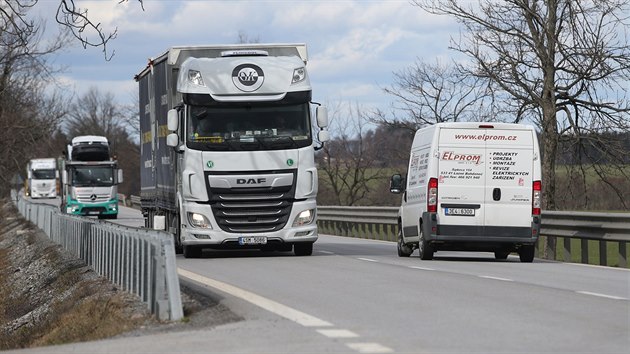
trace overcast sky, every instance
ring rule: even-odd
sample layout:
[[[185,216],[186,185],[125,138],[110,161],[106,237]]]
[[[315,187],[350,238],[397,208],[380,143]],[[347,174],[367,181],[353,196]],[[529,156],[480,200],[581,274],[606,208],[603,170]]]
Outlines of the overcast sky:
[[[84,49],[78,44],[58,56],[55,63],[68,66],[62,78],[80,95],[93,85],[102,91],[114,93],[120,102],[128,104],[137,93],[137,85],[132,77],[145,67],[148,58],[158,56],[172,46],[193,45],[228,44],[238,43],[239,32],[262,43],[307,43],[309,57],[308,68],[313,87],[313,100],[320,102],[335,102],[340,101],[357,103],[364,107],[386,107],[393,98],[383,94],[381,87],[391,84],[393,73],[412,65],[417,58],[430,62],[448,59],[452,53],[447,49],[449,38],[457,35],[456,24],[447,17],[426,14],[406,0],[359,1],[343,0],[302,1],[292,0],[257,1],[219,0],[192,1],[144,0],[144,12],[137,0],[119,4],[119,0],[86,1],[75,0],[79,7],[88,9],[90,15],[106,32],[118,28],[118,37],[109,44],[109,51],[116,51],[111,61],[106,61],[99,47]],[[42,15],[52,21],[59,0],[40,0],[38,10]],[[49,22],[49,34],[57,24]]]

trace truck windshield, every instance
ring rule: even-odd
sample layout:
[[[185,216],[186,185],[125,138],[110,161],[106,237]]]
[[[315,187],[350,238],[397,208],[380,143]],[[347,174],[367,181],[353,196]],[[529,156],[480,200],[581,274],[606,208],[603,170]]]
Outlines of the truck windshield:
[[[297,105],[234,107],[188,106],[187,115],[187,146],[192,149],[203,150],[272,150],[301,148],[312,145],[309,107],[308,103],[297,104]]]
[[[32,173],[32,178],[35,179],[55,179],[55,170],[53,169],[49,169],[45,170],[33,170]]]
[[[72,175],[72,185],[77,187],[98,186],[112,186],[114,183],[112,167],[102,166],[80,166],[73,168]]]

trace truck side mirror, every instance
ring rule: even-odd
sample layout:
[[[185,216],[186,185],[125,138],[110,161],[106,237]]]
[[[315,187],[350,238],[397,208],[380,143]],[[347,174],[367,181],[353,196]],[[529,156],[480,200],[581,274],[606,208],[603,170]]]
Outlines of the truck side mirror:
[[[27,172],[27,179],[31,179],[32,177],[32,173],[29,169]]]
[[[57,180],[60,176],[59,175],[59,171],[57,170],[55,170],[55,177]]]
[[[123,170],[121,169],[117,169],[117,179],[118,179],[117,183],[119,184],[123,182]]]
[[[64,170],[62,173],[62,184],[65,185],[69,183],[67,183],[68,179],[68,175],[67,171]]]
[[[399,194],[403,192],[405,187],[404,186],[404,182],[405,184],[404,178],[399,174],[395,174],[391,177],[390,182],[390,192],[395,194]]]
[[[316,115],[317,123],[318,127],[322,128],[326,128],[328,125],[328,121],[327,108],[324,106],[318,106],[316,109]]]
[[[168,130],[173,132],[178,130],[179,120],[178,113],[176,109],[172,109],[168,111],[167,118],[167,128]]]
[[[166,145],[170,147],[177,147],[179,143],[179,139],[177,134],[175,133],[171,133],[167,135],[166,140]]]
[[[327,130],[322,130],[318,132],[318,140],[322,143],[326,142],[330,140],[329,133]]]

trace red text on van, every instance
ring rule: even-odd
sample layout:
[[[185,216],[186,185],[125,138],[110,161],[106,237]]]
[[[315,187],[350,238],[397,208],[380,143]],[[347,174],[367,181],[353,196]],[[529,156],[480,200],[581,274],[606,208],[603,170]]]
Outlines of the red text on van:
[[[441,159],[441,160],[456,161],[466,161],[471,162],[477,165],[479,164],[481,159],[481,155],[479,154],[461,154],[450,151],[447,151],[442,154]]]

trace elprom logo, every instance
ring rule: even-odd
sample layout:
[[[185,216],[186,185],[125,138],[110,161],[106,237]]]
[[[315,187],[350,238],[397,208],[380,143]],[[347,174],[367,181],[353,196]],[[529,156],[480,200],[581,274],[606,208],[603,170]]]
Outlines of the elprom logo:
[[[264,81],[264,74],[261,68],[254,64],[242,64],[236,67],[235,67],[232,73],[232,80],[235,86],[240,90],[246,92],[250,92],[255,91],[261,87]]]
[[[456,161],[461,161],[470,162],[476,165],[478,165],[481,161],[481,155],[479,154],[460,154],[450,151],[445,151],[441,156],[441,160]]]

